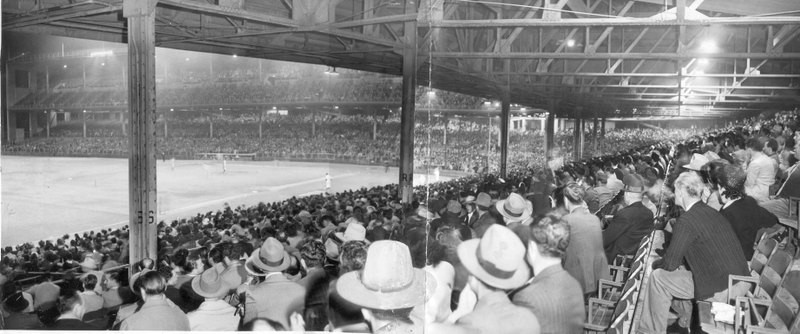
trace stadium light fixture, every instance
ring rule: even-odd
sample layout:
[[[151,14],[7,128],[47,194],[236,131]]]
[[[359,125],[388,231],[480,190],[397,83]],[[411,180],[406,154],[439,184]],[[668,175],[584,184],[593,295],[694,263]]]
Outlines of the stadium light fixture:
[[[68,68],[68,65],[64,64],[63,67],[64,69]]]
[[[339,106],[334,106],[334,109],[339,109]]]
[[[237,58],[239,56],[237,54],[233,54],[232,56],[233,58]]]
[[[706,53],[713,53],[718,51],[717,43],[713,40],[704,40],[700,45],[700,51]]]
[[[185,59],[186,62],[190,61],[190,59],[191,58],[187,57]]]
[[[101,62],[101,66],[105,66],[105,65],[104,61],[102,64]]]
[[[527,109],[524,107],[523,106],[520,110],[520,111],[525,112]]]
[[[435,98],[436,96],[436,92],[432,90],[431,90],[427,92],[427,96],[430,98]]]
[[[491,103],[490,101],[484,101],[483,104],[484,106],[488,106],[492,104]]]
[[[221,111],[224,109],[221,107],[218,109]]]
[[[170,111],[174,111],[174,109],[172,108],[170,108]]]
[[[83,112],[84,113],[88,112],[84,109]]]
[[[567,40],[567,47],[574,47],[576,43],[574,39],[571,39]]]

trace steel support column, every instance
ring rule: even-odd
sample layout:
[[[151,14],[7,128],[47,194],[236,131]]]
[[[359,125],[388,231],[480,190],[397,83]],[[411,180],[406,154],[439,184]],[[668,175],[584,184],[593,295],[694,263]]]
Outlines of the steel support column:
[[[87,133],[86,116],[86,110],[83,110],[82,113],[82,124],[83,134],[83,138],[85,138],[87,137]]]
[[[403,75],[401,109],[400,154],[399,187],[400,197],[403,204],[410,204],[413,200],[413,183],[414,163],[413,159],[414,143],[414,129],[415,97],[417,61],[417,27],[415,21],[409,21],[404,23],[404,35],[405,41],[403,51]],[[414,3],[409,0],[406,0],[405,7],[405,13],[413,13],[415,10]]]
[[[556,110],[557,100],[550,100],[548,113],[546,120],[546,125],[544,130],[545,136],[545,155],[547,160],[551,159],[552,151],[554,147],[554,139],[556,116]]]
[[[123,0],[123,14],[128,23],[128,82],[130,119],[129,152],[129,206],[130,252],[129,263],[133,264],[144,258],[157,259],[157,240],[156,229],[157,225],[156,156],[156,101],[155,78],[155,10],[156,0]]]
[[[508,152],[509,137],[510,109],[510,94],[506,93],[502,96],[501,109],[500,132],[501,136],[500,141],[500,175],[503,179],[506,177]]]

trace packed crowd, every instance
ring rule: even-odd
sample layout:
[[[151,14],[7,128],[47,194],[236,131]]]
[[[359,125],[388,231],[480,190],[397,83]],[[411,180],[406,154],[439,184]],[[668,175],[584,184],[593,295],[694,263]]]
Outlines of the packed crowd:
[[[278,78],[273,77],[262,80],[230,82],[225,80],[215,81],[207,81],[199,79],[195,82],[182,84],[158,85],[156,95],[160,106],[175,107],[214,106],[262,105],[270,109],[274,104],[311,102],[340,103],[388,103],[399,104],[401,100],[401,81],[395,78],[379,77],[363,77],[341,78],[337,77],[315,78]],[[31,93],[15,105],[19,107],[50,108],[59,108],[111,107],[127,104],[127,93],[119,84],[81,89],[58,89],[48,92],[42,91]],[[428,96],[428,90],[419,88],[417,92],[417,101],[447,108],[474,109],[483,107],[484,99],[437,89],[433,99]]]
[[[598,280],[608,275],[608,263],[620,255],[633,255],[642,237],[657,227],[672,234],[662,260],[655,263],[638,330],[647,333],[664,333],[671,299],[713,299],[724,294],[728,274],[747,274],[746,258],[758,236],[784,233],[777,220],[787,215],[788,198],[800,190],[796,145],[798,116],[787,112],[768,122],[747,123],[720,132],[566,164],[549,162],[550,168],[514,167],[505,179],[489,174],[475,175],[416,189],[413,204],[400,204],[396,185],[303,197],[249,207],[226,208],[158,225],[158,256],[117,272],[116,265],[128,262],[126,229],[92,232],[3,249],[0,281],[3,285],[3,324],[5,329],[238,330],[322,330],[367,333],[425,332],[537,333],[582,333],[586,296],[596,293]],[[22,289],[16,283],[29,272],[45,272],[38,284]],[[690,312],[679,314],[678,326],[686,326]]]
[[[400,123],[398,117],[376,118],[360,116],[348,116],[320,113],[316,115],[266,116],[263,121],[259,139],[259,118],[256,114],[225,115],[172,115],[169,121],[166,138],[162,119],[156,127],[159,156],[180,159],[198,159],[205,153],[254,153],[256,160],[288,159],[297,160],[322,160],[384,165],[397,165]],[[489,127],[484,119],[451,118],[446,123],[440,118],[427,119],[419,116],[415,130],[415,160],[419,166],[437,166],[443,169],[470,172],[486,171],[497,171],[500,155],[497,125]],[[87,125],[87,138],[82,138],[83,126],[81,122],[62,123],[50,129],[51,137],[31,140],[12,145],[3,146],[3,152],[60,155],[75,155],[126,156],[128,148],[126,134],[122,124],[114,122],[94,122]],[[695,134],[699,130],[683,129],[658,130],[650,129],[615,129],[607,131],[595,150],[588,140],[585,146],[585,156],[598,156],[608,153],[664,141],[673,141]],[[509,165],[544,166],[543,136],[541,131],[525,130],[512,130],[509,139]],[[571,157],[573,142],[571,129],[556,132],[556,144],[564,156]],[[586,138],[591,138],[591,133],[587,132]]]

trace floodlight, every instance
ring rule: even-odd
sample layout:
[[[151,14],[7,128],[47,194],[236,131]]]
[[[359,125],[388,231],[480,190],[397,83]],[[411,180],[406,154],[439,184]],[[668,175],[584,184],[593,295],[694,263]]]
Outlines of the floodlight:
[[[436,92],[432,90],[431,90],[427,92],[427,96],[430,98],[435,98],[436,96]]]
[[[718,51],[718,48],[716,42],[712,40],[704,40],[700,45],[700,51],[706,53],[712,53]]]
[[[576,44],[574,39],[568,39],[567,42],[567,47],[574,47],[575,45]]]

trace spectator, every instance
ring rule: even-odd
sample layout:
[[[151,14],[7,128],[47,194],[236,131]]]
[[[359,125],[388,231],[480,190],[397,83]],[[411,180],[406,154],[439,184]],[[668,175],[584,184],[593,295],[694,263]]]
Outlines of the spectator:
[[[533,276],[528,285],[515,294],[512,299],[515,304],[528,308],[535,314],[541,325],[541,333],[582,333],[585,314],[583,303],[583,297],[580,283],[567,272],[563,268],[561,264],[570,242],[570,227],[568,223],[554,216],[550,215],[529,226],[518,226],[517,233],[527,248],[527,261],[533,269]]]
[[[233,331],[237,330],[240,318],[236,313],[236,309],[221,299],[223,297],[227,295],[231,288],[220,274],[213,267],[192,279],[191,284],[192,288],[196,293],[204,298],[204,302],[199,306],[197,310],[190,312],[186,315],[188,319],[190,327],[192,331]]]
[[[645,190],[644,181],[638,174],[629,174],[624,179],[624,208],[616,212],[609,224],[603,232],[603,241],[604,247],[608,261],[613,262],[617,256],[626,256],[635,254],[642,239],[651,232],[654,226],[653,222],[654,216],[653,212],[643,205],[642,201]]]
[[[328,307],[328,289],[332,278],[327,271],[323,268],[326,252],[325,247],[320,240],[309,240],[300,247],[301,263],[307,275],[298,281],[306,290],[305,308],[303,314],[303,319],[305,323],[305,329],[311,331],[322,331],[328,323],[327,309]]]
[[[469,226],[475,231],[475,236],[480,239],[488,228],[498,223],[495,217],[489,213],[491,205],[491,199],[490,195],[484,192],[480,192],[475,201],[475,206],[478,217],[474,224]]]
[[[396,241],[382,240],[372,244],[368,250],[364,269],[360,273],[350,272],[341,276],[336,284],[336,289],[344,299],[362,307],[361,311],[364,318],[369,324],[372,333],[423,333],[423,319],[412,319],[411,312],[414,307],[424,303],[427,297],[433,292],[435,284],[434,278],[421,269],[413,268],[408,247],[404,244]]]
[[[65,292],[64,296],[60,298],[59,303],[60,311],[60,315],[49,329],[56,330],[78,331],[91,330],[97,330],[101,329],[81,321],[86,311],[84,305],[84,300],[78,292],[74,290],[70,290]]]
[[[507,199],[496,201],[495,206],[498,213],[502,216],[506,226],[523,225],[528,225],[532,220],[531,215],[533,211],[532,203],[516,193],[511,193]]]
[[[35,313],[25,312],[30,305],[29,301],[25,299],[22,292],[15,292],[7,297],[3,303],[4,308],[3,309],[4,312],[3,317],[4,329],[9,330],[29,330],[40,329],[42,325],[38,317]]]
[[[183,331],[190,331],[189,321],[185,313],[169,303],[164,293],[167,287],[165,279],[156,271],[146,271],[141,274],[138,289],[144,301],[139,310],[122,321],[120,329],[124,331],[131,330],[168,331],[172,330]]]
[[[477,303],[471,312],[459,318],[454,325],[436,324],[429,325],[428,332],[433,333],[539,333],[540,322],[534,314],[526,308],[512,304],[505,292],[522,286],[530,276],[530,270],[524,260],[525,247],[510,229],[497,225],[491,225],[481,239],[472,239],[458,246],[458,257],[470,273],[468,284],[477,297]]]
[[[291,261],[289,253],[284,250],[284,246],[277,239],[270,237],[264,243],[261,248],[253,252],[245,265],[251,275],[264,278],[261,283],[250,286],[246,292],[245,303],[245,311],[242,322],[246,325],[256,318],[270,319],[279,323],[285,328],[289,328],[289,316],[294,312],[302,313],[305,301],[306,289],[300,284],[290,281],[283,273],[289,266]]]
[[[654,270],[651,274],[638,329],[641,333],[664,333],[667,328],[667,315],[673,298],[680,300],[678,327],[687,328],[691,317],[691,299],[702,300],[710,300],[727,303],[728,275],[748,275],[749,270],[741,248],[735,234],[728,221],[719,213],[701,201],[701,196],[705,188],[703,181],[697,173],[684,172],[675,180],[675,203],[685,210],[673,227],[673,235],[667,248],[664,258],[653,263]],[[692,271],[683,267],[684,261]]]
[[[85,313],[89,313],[103,309],[104,300],[101,294],[97,293],[94,289],[97,284],[98,280],[95,275],[90,274],[83,279],[82,278],[84,291],[79,294],[83,301],[83,308]]]
[[[337,289],[338,279],[332,281],[329,286],[328,307],[327,313],[331,329],[335,331],[350,332],[365,332],[369,331],[368,326],[364,319],[359,306],[350,302],[342,297]],[[347,273],[360,271],[364,268],[367,256],[367,244],[363,241],[349,241],[342,245],[339,264],[339,275],[342,276]]]
[[[106,288],[102,295],[103,300],[103,304],[102,308],[109,310],[117,309],[121,305],[129,302],[135,297],[130,288],[121,286],[120,277],[120,272],[111,272],[106,274]]]
[[[763,202],[769,200],[769,189],[775,180],[777,166],[774,160],[765,155],[762,151],[766,144],[764,139],[752,138],[747,141],[747,149],[750,154],[751,158],[746,170],[747,176],[745,186],[745,193],[753,198],[758,202]]]
[[[752,258],[755,247],[763,233],[770,235],[778,233],[784,229],[778,223],[777,217],[765,209],[759,206],[753,198],[744,194],[744,185],[746,178],[746,173],[738,166],[727,164],[711,179],[717,182],[719,189],[720,201],[723,205],[721,213],[731,225],[738,239],[743,251],[745,259]]]
[[[33,308],[37,310],[46,310],[55,306],[61,291],[60,287],[56,285],[52,282],[52,274],[48,272],[41,276],[44,281],[27,289],[25,292],[30,294],[33,298]]]
[[[598,279],[608,279],[608,264],[603,248],[603,236],[602,225],[598,217],[590,213],[583,198],[584,190],[572,181],[563,187],[565,209],[569,213],[561,218],[568,223],[570,230],[570,242],[566,249],[564,257],[564,269],[574,277],[581,285],[584,296],[588,296],[597,293]]]

